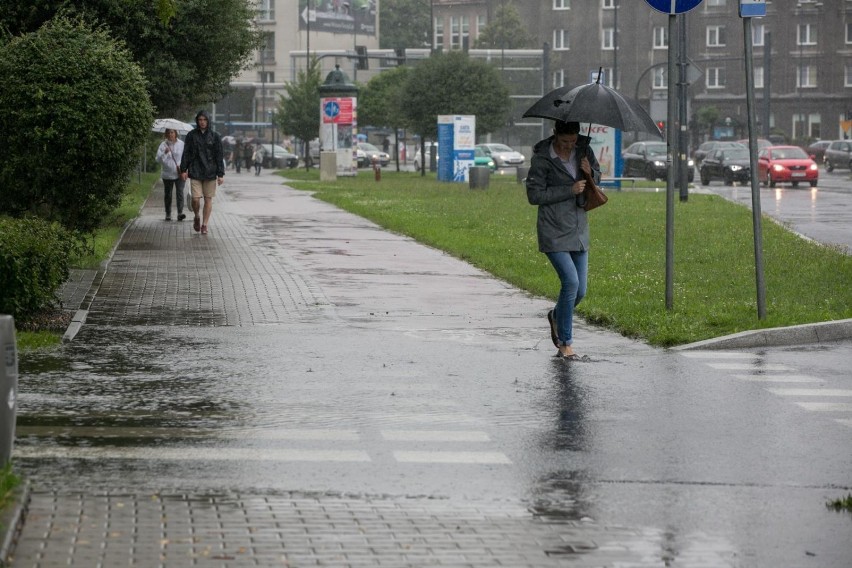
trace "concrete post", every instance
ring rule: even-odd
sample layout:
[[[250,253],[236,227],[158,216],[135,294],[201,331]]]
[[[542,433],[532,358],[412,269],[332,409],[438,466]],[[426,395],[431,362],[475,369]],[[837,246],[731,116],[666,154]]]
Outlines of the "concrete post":
[[[17,386],[18,372],[17,352],[14,319],[9,315],[0,315],[0,359],[0,400],[0,467],[4,467],[10,461],[15,434]]]
[[[526,182],[525,181],[528,174],[529,167],[522,166],[518,166],[516,174],[517,178],[517,183],[521,184]]]
[[[330,151],[324,151],[320,153],[320,181],[327,182],[333,182],[337,180],[337,156],[336,152]]]

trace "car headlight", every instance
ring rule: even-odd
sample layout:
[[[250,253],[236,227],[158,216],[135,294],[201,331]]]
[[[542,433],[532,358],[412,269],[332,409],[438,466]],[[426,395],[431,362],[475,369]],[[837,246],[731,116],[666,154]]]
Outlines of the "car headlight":
[[[735,172],[739,171],[743,169],[743,166],[737,165],[730,165],[729,168],[731,172]]]
[[[771,168],[773,171],[780,172],[784,171],[785,167],[779,164],[773,164]]]
[[[656,160],[652,162],[655,167],[663,167],[667,164],[663,161],[659,160]]]
[[[809,170],[814,171],[814,170],[818,170],[818,167],[816,163],[812,163],[809,167]]]
[[[692,159],[688,159],[687,162],[688,166],[690,167],[694,167],[694,160]]]

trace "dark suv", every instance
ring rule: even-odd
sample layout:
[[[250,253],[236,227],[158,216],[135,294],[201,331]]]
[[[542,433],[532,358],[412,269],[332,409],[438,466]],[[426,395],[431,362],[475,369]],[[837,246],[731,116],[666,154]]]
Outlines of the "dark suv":
[[[825,150],[824,159],[826,170],[830,172],[837,168],[844,169],[848,169],[852,170],[852,141],[848,140],[837,140],[832,142]]]

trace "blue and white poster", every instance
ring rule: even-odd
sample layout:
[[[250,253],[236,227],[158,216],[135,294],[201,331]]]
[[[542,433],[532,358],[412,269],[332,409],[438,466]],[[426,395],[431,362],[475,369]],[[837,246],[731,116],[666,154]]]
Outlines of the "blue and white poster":
[[[438,120],[438,139],[439,145],[438,180],[442,181],[465,182],[469,181],[469,169],[474,165],[475,127],[475,115],[439,115]]]

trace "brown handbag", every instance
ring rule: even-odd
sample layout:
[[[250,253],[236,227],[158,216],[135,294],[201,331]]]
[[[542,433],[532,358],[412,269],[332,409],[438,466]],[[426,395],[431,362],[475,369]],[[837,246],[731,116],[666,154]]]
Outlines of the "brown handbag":
[[[583,172],[583,176],[586,182],[584,191],[585,199],[585,204],[583,207],[585,211],[589,211],[607,203],[608,198],[604,192],[596,184],[592,175]]]

